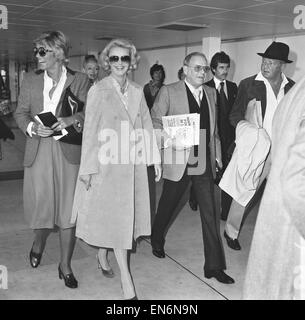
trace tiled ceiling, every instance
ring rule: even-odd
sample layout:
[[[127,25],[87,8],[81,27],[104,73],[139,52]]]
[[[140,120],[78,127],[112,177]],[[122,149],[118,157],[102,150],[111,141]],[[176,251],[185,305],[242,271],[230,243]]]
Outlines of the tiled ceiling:
[[[106,42],[98,39],[117,37],[126,37],[133,40],[138,48],[142,49],[200,42],[203,36],[220,35],[223,40],[229,40],[253,37],[272,36],[286,34],[296,35],[305,32],[294,28],[293,21],[296,15],[293,10],[296,5],[300,5],[303,0],[90,0],[86,1],[76,0],[5,0],[0,2],[8,8],[8,30],[0,30],[0,57],[1,61],[10,57],[23,61],[31,59],[32,40],[41,32],[47,30],[61,30],[68,35],[71,41],[71,55],[80,55],[85,54],[89,51],[99,51],[105,46]],[[156,28],[161,25],[180,22],[185,24],[208,25],[207,28],[194,31],[177,31],[160,29]]]

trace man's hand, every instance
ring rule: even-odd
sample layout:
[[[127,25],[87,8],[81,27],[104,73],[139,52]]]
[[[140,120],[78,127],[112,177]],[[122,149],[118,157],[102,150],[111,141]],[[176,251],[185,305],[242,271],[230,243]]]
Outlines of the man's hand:
[[[160,164],[156,164],[154,165],[155,175],[155,181],[157,182],[161,179],[162,173],[162,166]]]

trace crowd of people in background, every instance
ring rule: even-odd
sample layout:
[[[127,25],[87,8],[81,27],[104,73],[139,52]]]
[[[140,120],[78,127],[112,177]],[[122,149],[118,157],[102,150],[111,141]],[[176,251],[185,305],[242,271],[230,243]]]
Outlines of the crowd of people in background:
[[[210,62],[202,52],[192,52],[186,55],[178,72],[178,81],[165,85],[166,67],[156,62],[150,69],[151,80],[142,88],[128,77],[129,72],[137,68],[139,57],[136,47],[127,39],[113,39],[98,56],[86,55],[83,64],[83,73],[67,68],[69,45],[66,37],[60,30],[42,33],[34,42],[34,53],[38,63],[38,70],[24,75],[14,119],[27,138],[24,163],[24,211],[29,227],[34,230],[34,240],[29,254],[31,267],[36,268],[40,265],[48,235],[55,228],[59,229],[60,247],[59,277],[70,288],[78,288],[78,282],[72,270],[71,264],[76,237],[97,248],[97,265],[105,277],[111,278],[116,276],[108,260],[108,251],[113,249],[120,272],[120,281],[124,299],[131,300],[138,299],[127,258],[136,239],[143,236],[151,236],[152,255],[161,259],[166,258],[165,243],[166,233],[183,194],[191,183],[189,205],[194,212],[199,209],[203,242],[204,276],[226,284],[234,284],[234,279],[225,272],[227,267],[220,229],[220,219],[225,221],[224,239],[231,250],[242,250],[238,239],[245,217],[261,199],[246,275],[244,291],[244,299],[293,299],[293,269],[299,262],[300,253],[294,246],[297,239],[301,244],[305,235],[303,208],[305,158],[304,121],[304,79],[294,86],[294,81],[284,75],[285,65],[290,62],[288,44],[273,41],[261,55],[262,59],[259,73],[242,80],[238,86],[228,79],[231,62],[229,55],[222,51],[214,54]],[[196,145],[187,146],[165,133],[162,117],[198,113],[200,129],[204,134]],[[138,130],[145,130],[144,143],[136,145],[129,139],[115,142],[124,145],[113,157],[119,159],[130,157],[130,149],[134,159],[145,157],[145,161],[110,162],[107,149],[103,148],[103,134],[109,130],[124,138],[122,123],[127,125],[129,135]],[[162,193],[156,207],[156,182],[163,177]],[[37,121],[37,114],[51,115],[55,116],[52,123]],[[215,201],[215,183],[221,188],[219,211]],[[106,77],[98,78],[101,67],[105,71]],[[184,160],[178,163],[170,160],[176,157]],[[199,168],[199,163],[205,163],[204,168]]]

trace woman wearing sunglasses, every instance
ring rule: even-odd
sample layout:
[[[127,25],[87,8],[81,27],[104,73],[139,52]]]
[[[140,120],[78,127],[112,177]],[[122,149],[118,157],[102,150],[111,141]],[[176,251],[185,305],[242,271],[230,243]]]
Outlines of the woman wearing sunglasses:
[[[68,41],[64,34],[59,31],[43,32],[34,42],[34,54],[38,64],[38,70],[25,75],[22,84],[15,117],[18,125],[27,137],[24,162],[24,208],[25,216],[30,228],[34,229],[35,238],[30,253],[30,263],[33,268],[37,268],[40,263],[48,236],[54,228],[59,229],[60,247],[60,262],[58,266],[59,278],[64,280],[66,286],[70,288],[76,288],[78,283],[73,274],[71,267],[71,260],[75,244],[75,224],[70,222],[71,218],[73,200],[80,159],[82,129],[84,120],[84,105],[89,87],[89,82],[86,75],[69,69],[65,66],[68,54]],[[44,125],[37,120],[37,114],[51,115],[58,117],[52,125]]]
[[[135,46],[125,39],[115,39],[108,44],[101,54],[101,62],[104,69],[110,71],[110,75],[99,82],[90,90],[87,101],[80,171],[76,188],[73,212],[73,218],[77,218],[76,235],[88,243],[100,248],[97,255],[98,266],[106,278],[115,276],[107,257],[107,252],[109,248],[113,249],[120,270],[121,286],[123,291],[124,299],[138,299],[128,265],[128,250],[132,249],[134,239],[144,235],[150,235],[151,230],[150,221],[150,211],[147,172],[147,165],[154,164],[156,182],[161,176],[160,156],[155,140],[151,119],[142,88],[127,77],[128,71],[136,68],[139,59]]]

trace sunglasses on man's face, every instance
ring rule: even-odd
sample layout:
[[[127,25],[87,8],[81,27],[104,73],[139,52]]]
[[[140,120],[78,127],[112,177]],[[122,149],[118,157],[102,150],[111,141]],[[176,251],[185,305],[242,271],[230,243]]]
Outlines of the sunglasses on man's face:
[[[40,48],[34,47],[33,50],[34,55],[35,55],[36,57],[37,53],[42,57],[44,57],[45,56],[47,52],[53,52],[53,50],[50,50],[43,47],[38,47]]]
[[[197,73],[201,71],[205,73],[208,73],[210,71],[210,67],[209,66],[195,65],[196,66],[186,65],[189,67],[193,69],[195,69],[193,70]]]
[[[120,56],[122,57],[116,56],[111,56],[109,57],[109,61],[110,63],[119,62],[117,61],[121,60],[121,62],[128,63],[130,63],[131,59],[131,57],[127,55],[123,56]]]

